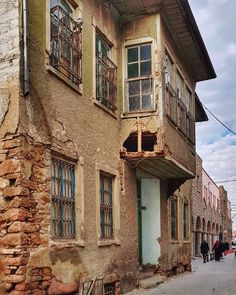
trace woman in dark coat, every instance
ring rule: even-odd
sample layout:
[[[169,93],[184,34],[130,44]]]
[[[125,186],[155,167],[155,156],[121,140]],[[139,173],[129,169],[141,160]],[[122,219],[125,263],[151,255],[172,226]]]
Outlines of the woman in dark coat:
[[[205,264],[208,260],[208,257],[209,247],[207,242],[206,241],[205,239],[201,244],[200,249],[201,249],[201,253],[203,257],[203,261]]]
[[[220,259],[222,255],[223,250],[222,243],[221,243],[217,240],[214,245],[213,250],[214,252],[215,250],[215,259],[216,261],[220,261]]]

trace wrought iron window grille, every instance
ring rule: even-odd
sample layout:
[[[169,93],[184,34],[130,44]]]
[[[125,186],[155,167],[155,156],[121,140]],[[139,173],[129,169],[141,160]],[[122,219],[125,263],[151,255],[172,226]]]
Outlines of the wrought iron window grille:
[[[51,202],[52,206],[51,227],[51,234],[53,239],[75,239],[75,165],[56,158],[52,158],[51,177]]]
[[[117,67],[106,55],[101,52],[97,52],[96,55],[96,99],[99,101],[114,112],[117,108]]]
[[[50,15],[50,41],[51,45],[50,56],[50,64],[62,74],[66,77],[76,85],[82,84],[82,22],[78,23],[72,19],[68,13],[59,5],[51,8]]]
[[[101,222],[100,220],[101,230],[101,240],[113,239],[113,179],[111,176],[107,176],[102,174],[100,174],[100,214]]]

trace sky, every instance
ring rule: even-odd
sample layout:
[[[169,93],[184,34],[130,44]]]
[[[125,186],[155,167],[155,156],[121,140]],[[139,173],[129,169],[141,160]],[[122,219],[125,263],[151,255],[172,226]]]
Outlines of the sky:
[[[217,75],[216,79],[198,83],[196,90],[202,103],[220,120],[227,126],[236,133],[236,19],[235,15],[236,9],[236,0],[188,0],[191,7],[210,57]],[[220,181],[236,180],[236,135],[230,132],[219,123],[214,118],[210,113],[206,111],[209,119],[207,122],[197,123],[196,133],[197,143],[197,152],[203,160],[203,167],[215,182],[219,185],[223,185],[228,193],[228,197],[232,205],[236,205],[236,181],[230,182],[220,183]],[[236,229],[236,209],[233,213],[235,214],[233,228]]]

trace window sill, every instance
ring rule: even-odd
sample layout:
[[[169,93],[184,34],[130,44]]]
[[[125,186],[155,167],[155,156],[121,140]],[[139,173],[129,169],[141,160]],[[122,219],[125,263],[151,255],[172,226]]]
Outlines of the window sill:
[[[57,77],[58,78],[73,90],[75,91],[82,96],[83,92],[82,90],[82,86],[77,86],[70,81],[70,80],[66,78],[66,76],[62,74],[56,69],[50,65],[46,65],[46,70]]]
[[[179,241],[175,240],[171,240],[170,243],[171,244],[179,244]]]
[[[146,111],[132,112],[126,112],[121,115],[121,117],[122,119],[131,118],[144,117],[157,115],[157,110],[148,110],[150,111]]]
[[[86,244],[85,241],[81,240],[50,240],[49,245],[51,247],[60,247],[58,248],[65,247],[69,247],[73,246],[74,248],[74,246],[85,247]]]
[[[118,119],[117,116],[116,112],[114,112],[100,102],[95,98],[92,98],[92,100],[94,104],[95,105],[100,108],[102,109],[113,117],[113,118]]]
[[[185,240],[184,239],[183,244],[190,244],[190,241],[189,240]]]
[[[118,240],[100,240],[97,242],[98,246],[98,247],[109,246],[115,245],[119,246],[120,245],[120,241]]]

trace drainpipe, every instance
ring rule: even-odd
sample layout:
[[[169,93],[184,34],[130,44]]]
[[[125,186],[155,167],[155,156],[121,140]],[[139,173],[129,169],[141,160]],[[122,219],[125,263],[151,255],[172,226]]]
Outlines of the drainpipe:
[[[29,94],[29,69],[28,50],[28,5],[27,0],[23,0],[23,54],[24,58],[23,71],[23,80],[24,78],[23,87],[23,95],[25,96]]]

